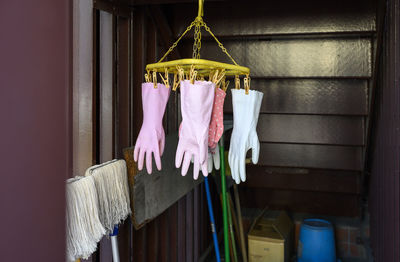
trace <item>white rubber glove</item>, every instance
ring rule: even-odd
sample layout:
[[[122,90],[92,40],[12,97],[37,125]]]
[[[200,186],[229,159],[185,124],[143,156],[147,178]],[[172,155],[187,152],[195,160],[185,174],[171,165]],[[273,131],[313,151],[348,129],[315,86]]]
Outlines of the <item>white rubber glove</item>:
[[[228,159],[231,171],[232,177],[237,184],[246,180],[246,170],[245,166],[246,154],[249,149],[252,149],[252,160],[253,164],[257,164],[259,156],[260,145],[256,129],[263,95],[264,94],[258,91],[250,90],[247,96],[244,89],[237,90],[232,88],[233,120],[233,129],[230,144]]]
[[[213,169],[213,167],[217,170],[221,169],[220,168],[220,155],[218,145],[215,149],[215,153],[214,153],[209,150],[208,155],[208,173],[211,173]]]

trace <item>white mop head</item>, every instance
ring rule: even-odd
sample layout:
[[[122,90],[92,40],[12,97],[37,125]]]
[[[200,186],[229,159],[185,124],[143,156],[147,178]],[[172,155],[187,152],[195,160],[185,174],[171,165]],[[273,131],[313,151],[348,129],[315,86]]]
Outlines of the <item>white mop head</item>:
[[[87,258],[96,250],[98,242],[106,232],[99,219],[98,213],[99,207],[98,199],[94,179],[93,177],[76,177],[67,180],[66,187],[66,197],[67,205],[66,222],[67,228],[66,232],[67,238],[66,242],[67,246],[67,257],[68,261],[74,261],[79,258]]]
[[[127,170],[125,160],[113,160],[102,164],[91,167],[85,172],[85,176],[91,176],[94,178],[99,200],[99,217],[102,224],[109,234],[113,231],[114,226],[126,219],[131,212],[130,205]]]

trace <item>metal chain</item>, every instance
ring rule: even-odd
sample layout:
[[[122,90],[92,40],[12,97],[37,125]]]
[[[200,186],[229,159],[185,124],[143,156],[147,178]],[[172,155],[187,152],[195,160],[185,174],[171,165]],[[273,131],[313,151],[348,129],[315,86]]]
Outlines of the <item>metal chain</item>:
[[[159,63],[163,61],[177,45],[179,41],[183,38],[184,35],[192,29],[192,27],[196,25],[196,21],[193,21],[186,29],[184,32],[174,43],[164,55],[158,62]]]
[[[193,49],[192,58],[196,59],[200,59],[201,40],[201,29],[202,21],[196,19],[197,22],[195,27],[194,36],[194,40]]]
[[[228,52],[226,48],[223,45],[212,32],[205,22],[200,18],[202,17],[198,17],[188,26],[184,32],[170,48],[158,62],[159,63],[163,61],[177,45],[178,43],[186,34],[188,32],[192,29],[193,26],[195,26],[194,39],[193,50],[192,57],[196,59],[200,59],[201,39],[201,27],[203,26],[205,29],[214,39],[223,52],[228,56],[235,65],[239,65],[236,62]]]

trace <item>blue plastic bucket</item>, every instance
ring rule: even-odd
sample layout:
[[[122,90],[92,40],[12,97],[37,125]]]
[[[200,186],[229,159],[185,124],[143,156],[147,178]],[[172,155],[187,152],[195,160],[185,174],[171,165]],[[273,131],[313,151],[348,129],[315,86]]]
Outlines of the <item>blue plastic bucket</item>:
[[[298,245],[298,262],[336,262],[335,240],[333,228],[332,224],[328,221],[320,219],[307,219],[303,221],[300,229],[300,233]]]

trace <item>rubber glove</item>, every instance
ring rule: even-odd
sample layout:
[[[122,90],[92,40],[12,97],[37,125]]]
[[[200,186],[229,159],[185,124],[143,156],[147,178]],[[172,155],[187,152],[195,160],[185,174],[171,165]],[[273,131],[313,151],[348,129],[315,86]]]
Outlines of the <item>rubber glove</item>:
[[[220,154],[218,148],[216,148],[215,152],[213,152],[209,151],[208,156],[208,173],[211,173],[213,169],[213,167],[217,170],[221,169],[220,168]]]
[[[134,148],[134,159],[138,164],[138,169],[141,170],[143,169],[144,158],[146,157],[146,169],[149,175],[152,173],[152,154],[153,152],[156,165],[158,170],[161,170],[161,161],[160,157],[163,153],[165,144],[165,135],[162,123],[163,117],[170,92],[170,88],[166,88],[165,84],[157,84],[157,88],[154,88],[154,83],[142,83],[142,97],[143,119],[143,123]]]
[[[180,86],[181,94],[181,103],[182,121],[178,145],[176,153],[175,164],[178,169],[182,166],[181,174],[185,176],[189,167],[192,157],[194,158],[193,165],[194,165],[193,172],[194,179],[198,178],[200,166],[204,176],[208,175],[207,161],[208,157],[208,131],[211,118],[212,109],[215,91],[215,84],[208,81],[196,81],[192,85],[189,80],[182,81]]]
[[[214,100],[212,113],[210,126],[209,128],[209,132],[208,145],[214,152],[216,147],[218,143],[218,142],[222,135],[224,130],[223,121],[223,109],[224,101],[226,94],[222,89],[218,88],[217,88]]]
[[[264,94],[258,91],[250,90],[247,96],[244,89],[232,89],[233,119],[233,129],[230,144],[228,159],[231,171],[232,177],[238,185],[242,181],[246,181],[246,171],[245,166],[246,154],[249,149],[252,149],[252,160],[253,164],[257,164],[259,156],[260,145],[256,129],[263,95]]]

